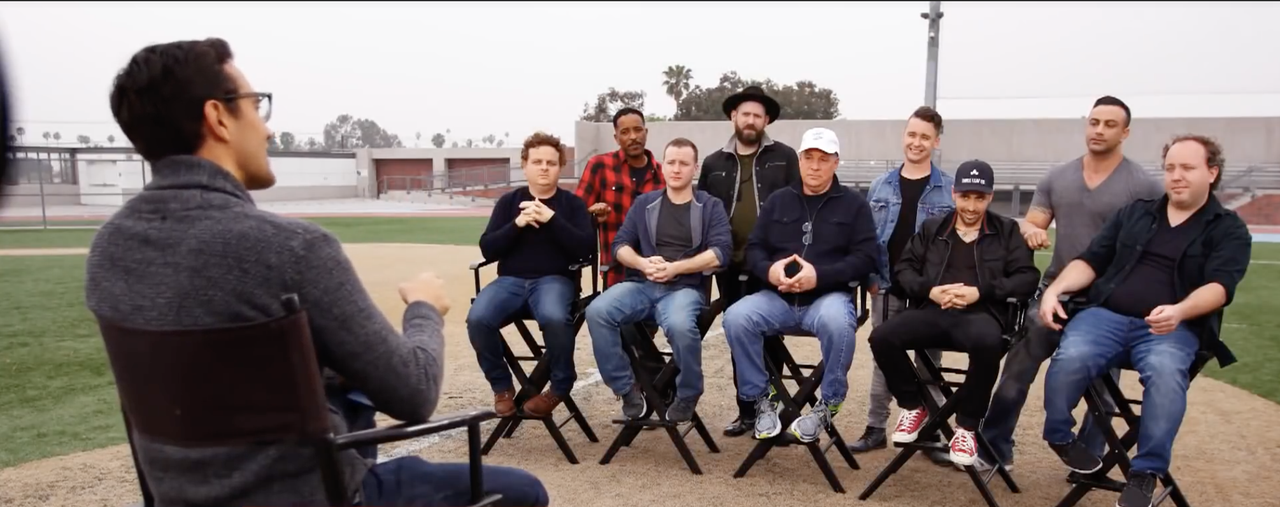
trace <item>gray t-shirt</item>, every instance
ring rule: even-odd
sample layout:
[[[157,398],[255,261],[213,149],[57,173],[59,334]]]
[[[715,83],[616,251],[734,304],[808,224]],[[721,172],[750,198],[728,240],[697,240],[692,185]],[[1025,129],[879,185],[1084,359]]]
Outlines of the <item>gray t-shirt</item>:
[[[1110,217],[1124,206],[1138,199],[1159,198],[1164,192],[1162,180],[1153,177],[1140,165],[1125,157],[1113,172],[1094,189],[1088,189],[1083,176],[1083,156],[1052,169],[1037,183],[1031,206],[1045,209],[1052,214],[1056,231],[1052,261],[1044,276],[1046,280],[1052,280],[1063,267],[1085,250]]]

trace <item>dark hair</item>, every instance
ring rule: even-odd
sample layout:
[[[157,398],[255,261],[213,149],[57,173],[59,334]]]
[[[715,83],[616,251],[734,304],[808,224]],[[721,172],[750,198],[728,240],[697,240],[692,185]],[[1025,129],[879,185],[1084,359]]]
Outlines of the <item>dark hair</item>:
[[[1093,108],[1096,108],[1100,106],[1113,106],[1121,108],[1125,113],[1125,127],[1129,127],[1131,120],[1131,112],[1129,106],[1121,100],[1113,96],[1108,95],[1101,97],[1095,101]]]
[[[678,138],[672,139],[666,146],[663,151],[664,158],[666,149],[673,147],[687,147],[693,149],[695,157],[695,164],[697,163],[698,157],[698,147],[690,140],[679,136]]]
[[[628,115],[637,115],[641,120],[643,126],[645,123],[645,116],[640,110],[630,107],[625,107],[620,109],[613,115],[612,120],[613,128],[617,128],[619,119]]]
[[[943,120],[940,114],[934,109],[928,106],[921,106],[912,113],[908,119],[912,118],[916,118],[932,124],[935,128],[938,135],[941,135],[943,131]]]
[[[1162,162],[1167,156],[1168,152],[1173,145],[1185,141],[1196,142],[1202,146],[1206,154],[1206,163],[1207,167],[1214,167],[1218,168],[1218,174],[1215,178],[1210,187],[1211,191],[1216,190],[1221,181],[1225,167],[1225,161],[1223,147],[1214,139],[1205,135],[1193,134],[1183,134],[1174,137],[1170,142],[1164,145],[1162,152]]]
[[[567,162],[567,148],[558,137],[544,132],[539,131],[534,133],[525,140],[521,151],[521,158],[522,162],[527,162],[529,153],[532,149],[543,146],[549,146],[554,148],[558,151],[560,167],[564,167]]]
[[[223,67],[234,57],[227,41],[217,38],[195,41],[180,41],[148,46],[137,52],[115,78],[110,97],[111,108],[116,121],[137,152],[147,161],[155,161],[169,156],[194,154],[203,144],[204,103],[238,93],[237,85]],[[227,107],[234,114],[239,113],[236,101],[227,101]]]

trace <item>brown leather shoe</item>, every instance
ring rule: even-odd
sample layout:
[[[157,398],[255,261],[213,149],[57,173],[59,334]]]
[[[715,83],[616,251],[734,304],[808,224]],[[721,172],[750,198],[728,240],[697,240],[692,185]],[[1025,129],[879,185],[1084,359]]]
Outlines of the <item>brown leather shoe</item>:
[[[549,391],[546,391],[529,399],[523,406],[524,414],[534,417],[545,417],[551,414],[554,410],[563,400],[557,395]]]
[[[514,399],[516,393],[513,388],[503,392],[495,393],[494,398],[494,412],[500,417],[509,417],[515,414],[516,410]]]

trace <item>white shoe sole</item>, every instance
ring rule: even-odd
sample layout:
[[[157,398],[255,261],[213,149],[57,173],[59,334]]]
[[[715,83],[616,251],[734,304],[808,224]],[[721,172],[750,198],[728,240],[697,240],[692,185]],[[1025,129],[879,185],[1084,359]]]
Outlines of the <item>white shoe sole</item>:
[[[970,466],[974,464],[976,460],[976,456],[971,456],[967,457],[958,455],[953,452],[949,453],[950,458],[953,463],[961,467]]]
[[[919,435],[919,431],[915,432],[917,433],[906,434],[894,432],[891,436],[891,440],[895,443],[912,443],[916,441]]]

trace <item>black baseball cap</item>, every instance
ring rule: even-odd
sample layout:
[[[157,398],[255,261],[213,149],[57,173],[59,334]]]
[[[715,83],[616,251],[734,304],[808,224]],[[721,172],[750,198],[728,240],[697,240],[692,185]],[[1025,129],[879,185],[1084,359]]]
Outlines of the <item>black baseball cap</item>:
[[[960,164],[955,174],[954,191],[959,192],[971,191],[991,194],[994,190],[994,175],[992,167],[985,161],[975,159]]]

